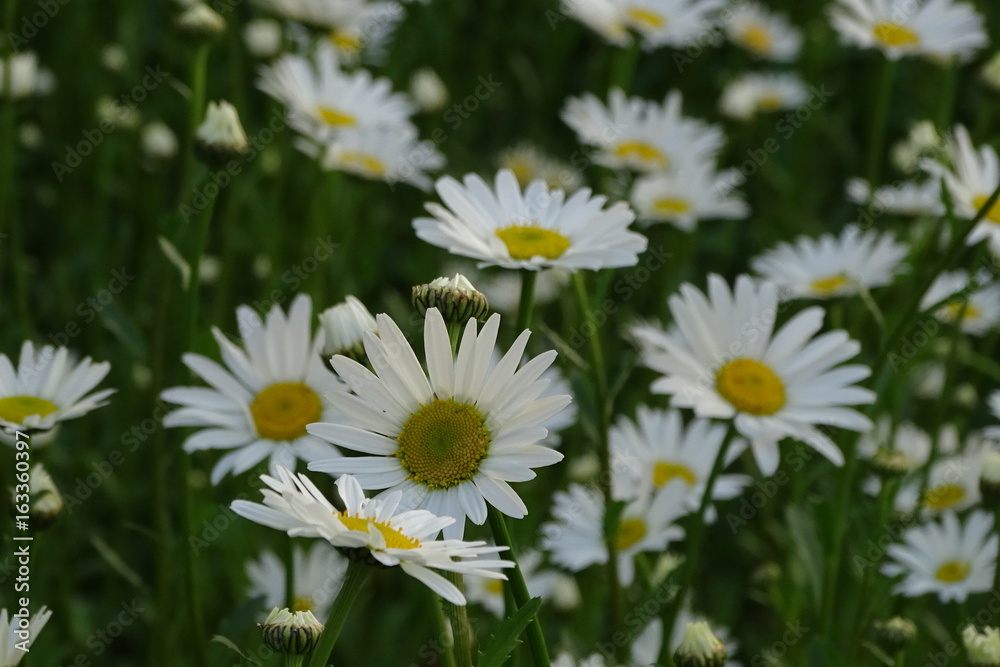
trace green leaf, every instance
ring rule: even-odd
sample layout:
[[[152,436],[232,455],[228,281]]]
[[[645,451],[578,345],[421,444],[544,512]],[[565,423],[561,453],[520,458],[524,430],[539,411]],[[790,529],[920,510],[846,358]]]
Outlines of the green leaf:
[[[541,598],[535,597],[509,617],[505,619],[494,635],[492,635],[484,651],[480,652],[478,667],[501,667],[520,642],[518,638],[537,612],[541,604]]]

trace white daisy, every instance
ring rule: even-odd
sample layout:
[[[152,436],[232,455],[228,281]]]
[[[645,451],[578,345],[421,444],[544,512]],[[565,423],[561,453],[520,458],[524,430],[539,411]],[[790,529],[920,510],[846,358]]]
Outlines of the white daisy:
[[[786,437],[800,439],[840,466],[844,456],[826,433],[817,428],[818,423],[862,432],[871,428],[871,420],[846,406],[873,402],[875,393],[852,384],[869,376],[870,369],[861,365],[838,366],[859,353],[860,345],[841,330],[814,337],[823,325],[824,309],[815,306],[799,313],[775,332],[778,297],[776,286],[766,282],[758,283],[743,274],[737,278],[733,292],[719,275],[709,275],[707,296],[690,284],[684,284],[669,301],[675,328],[665,332],[644,328],[634,331],[643,341],[644,364],[665,376],[652,383],[653,392],[672,395],[672,406],[693,408],[698,416],[735,420],[736,429],[749,440],[759,467],[766,476],[774,473],[779,463],[779,441]]]
[[[319,322],[324,338],[322,354],[325,358],[337,354],[342,354],[358,359],[363,353],[363,334],[367,331],[378,334],[377,324],[374,317],[364,304],[352,295],[348,295],[344,301],[329,308],[318,315]]]
[[[0,96],[6,96],[5,87],[9,75],[10,85],[10,94],[13,99],[18,99],[36,95],[42,95],[50,93],[55,87],[55,79],[51,71],[39,65],[37,53],[32,52],[12,53],[5,59],[0,60]]]
[[[898,423],[893,430],[892,418],[884,414],[876,423],[871,432],[862,435],[858,442],[858,452],[860,457],[869,460],[881,459],[884,463],[901,472],[910,472],[923,467],[928,462],[933,442],[930,434],[910,422]],[[958,432],[952,424],[947,424],[939,431],[938,442],[938,453],[944,455],[952,454],[957,451],[959,443]]]
[[[809,92],[802,80],[795,74],[781,73],[758,73],[750,72],[728,83],[723,91],[719,106],[720,110],[724,115],[741,120],[748,120],[757,114],[797,108],[805,104],[809,97]]]
[[[374,79],[366,69],[347,74],[342,70],[334,49],[328,44],[322,44],[316,51],[312,59],[287,53],[272,64],[261,69],[257,84],[260,89],[287,106],[290,124],[299,132],[323,144],[346,130],[367,127],[391,127],[395,129],[407,125],[415,108],[404,94],[393,92],[391,82],[384,78]]]
[[[384,181],[388,183],[405,182],[427,191],[432,183],[425,171],[442,169],[446,161],[432,141],[420,141],[416,129],[408,123],[394,126],[370,127],[340,131],[323,146],[315,146],[301,141],[298,145],[305,153],[317,157],[323,169],[344,171],[366,179]]]
[[[693,419],[686,427],[679,410],[659,410],[639,405],[635,422],[622,417],[609,431],[612,465],[612,486],[614,499],[630,500],[676,481],[686,489],[685,500],[689,510],[697,510],[704,494],[706,483],[726,433],[725,425],[698,418]],[[746,475],[721,475],[716,479],[712,492],[712,499],[724,500],[738,497],[751,480]],[[745,449],[745,442],[738,440],[729,449],[725,463],[729,466]]]
[[[648,51],[664,46],[682,48],[694,45],[705,39],[713,24],[716,12],[726,4],[725,0],[616,0],[622,23],[637,33],[642,39],[642,47]]]
[[[333,474],[354,473],[363,488],[401,490],[409,506],[425,508],[438,515],[454,517],[457,521],[445,531],[447,537],[462,537],[466,517],[481,525],[487,516],[486,501],[508,516],[522,518],[528,509],[508,483],[534,479],[532,468],[554,464],[564,458],[558,451],[537,445],[548,433],[541,424],[564,408],[572,399],[565,395],[539,398],[549,383],[538,378],[557,356],[554,351],[545,352],[518,369],[530,332],[524,330],[498,364],[491,363],[501,316],[493,314],[479,332],[474,318],[467,323],[457,353],[453,356],[445,323],[437,307],[425,311],[424,344],[428,374],[424,371],[404,335],[392,319],[381,313],[377,318],[380,337],[365,333],[365,348],[374,372],[343,356],[333,356],[332,365],[356,395],[340,394],[332,398],[341,409],[357,418],[357,426],[327,423],[309,425],[309,433],[349,449],[371,455],[313,462],[309,469]]]
[[[293,470],[297,459],[308,461],[340,455],[336,448],[306,433],[306,424],[342,418],[328,401],[328,394],[342,390],[342,385],[322,361],[320,354],[321,338],[311,330],[311,299],[301,294],[291,304],[287,317],[277,304],[272,308],[264,322],[252,308],[243,305],[236,310],[245,349],[241,349],[214,327],[212,332],[218,344],[225,367],[201,355],[189,353],[182,356],[185,364],[211,387],[174,387],[161,393],[162,400],[182,406],[164,417],[165,427],[202,427],[186,439],[183,447],[189,452],[210,449],[231,449],[213,468],[210,481],[216,485],[226,474],[239,475],[266,459],[270,459],[270,470],[275,473],[279,465]]]
[[[570,165],[550,157],[531,144],[523,143],[501,153],[498,159],[498,168],[512,171],[521,187],[526,187],[534,180],[543,180],[550,189],[559,189],[570,193],[580,188],[583,184],[583,178],[579,170]]]
[[[850,202],[866,207],[871,202],[874,211],[881,211],[892,214],[907,216],[928,216],[937,217],[945,214],[945,208],[941,196],[940,180],[931,178],[921,183],[909,181],[902,181],[872,190],[868,182],[859,178],[854,178],[847,181],[846,190]]]
[[[1000,163],[995,149],[989,145],[982,146],[977,152],[965,127],[957,125],[947,143],[947,152],[951,167],[934,160],[926,160],[921,163],[922,168],[938,178],[943,178],[952,198],[956,215],[972,219],[985,204],[1000,182]],[[970,246],[984,239],[988,240],[989,246],[994,253],[1000,254],[1000,202],[997,202],[973,229],[966,240]]]
[[[862,289],[868,290],[891,283],[908,251],[907,247],[897,242],[891,232],[882,233],[872,230],[864,232],[853,226],[849,226],[837,237],[827,233],[816,239],[800,236],[793,245],[784,241],[750,262],[754,270],[779,288],[782,298],[807,298],[824,299],[855,294]]]
[[[682,94],[676,90],[668,93],[662,105],[635,97],[627,98],[621,89],[615,88],[609,92],[609,107],[589,93],[567,100],[561,114],[562,120],[575,131],[580,142],[599,147],[600,151],[595,157],[595,162],[613,168],[625,168],[640,172],[665,171],[675,164],[688,164],[693,161],[713,158],[724,143],[724,136],[720,128],[702,121],[681,116]]]
[[[628,229],[634,218],[634,212],[622,201],[604,209],[605,196],[592,196],[590,188],[582,188],[567,198],[562,190],[551,190],[541,181],[534,181],[522,192],[512,171],[502,170],[497,173],[493,190],[476,174],[467,174],[462,184],[450,177],[440,178],[436,184],[436,189],[445,206],[431,202],[424,207],[435,217],[414,219],[413,224],[418,238],[456,254],[480,260],[480,266],[497,265],[507,268],[537,270],[553,267],[568,270],[613,268],[635,265],[648,244],[645,237]]]
[[[484,560],[479,557],[504,551],[506,547],[486,546],[483,541],[435,540],[434,536],[455,521],[450,517],[439,517],[425,510],[413,510],[397,513],[402,494],[398,491],[386,494],[380,499],[365,499],[360,484],[350,475],[344,475],[335,483],[346,510],[338,511],[305,475],[294,476],[286,468],[278,467],[279,480],[266,475],[260,477],[270,488],[263,490],[264,504],[238,500],[230,505],[234,512],[257,523],[286,532],[289,536],[320,538],[356,557],[360,554],[370,556],[374,564],[389,567],[398,566],[406,573],[422,582],[443,598],[457,605],[465,605],[466,599],[457,587],[432,569],[495,579],[506,579],[497,569],[513,567],[513,561]]]
[[[331,26],[329,34],[329,41],[335,48],[340,59],[345,63],[354,64],[362,59],[369,63],[382,63],[388,43],[398,25],[405,17],[405,11],[401,4],[392,0],[370,0],[361,3],[360,11],[352,12],[342,21]]]
[[[886,552],[893,561],[882,566],[881,573],[891,577],[905,575],[904,579],[895,587],[894,592],[910,598],[932,592],[943,602],[954,601],[962,602],[971,594],[989,591],[992,586],[998,547],[998,536],[993,533],[993,519],[988,513],[976,510],[968,516],[963,527],[953,512],[945,513],[940,521],[934,521],[907,530],[903,536],[903,543],[891,545]]]
[[[983,20],[971,4],[949,0],[837,0],[830,8],[830,20],[844,41],[865,48],[878,48],[891,60],[913,55],[924,55],[939,59],[946,59],[955,56],[967,61],[978,50],[988,45],[988,39],[983,26]]]
[[[591,565],[607,563],[608,555],[604,534],[605,507],[603,497],[598,489],[573,483],[567,491],[554,493],[553,520],[542,525],[542,546],[549,551],[553,562],[572,571],[580,571]],[[684,484],[676,483],[666,485],[652,494],[645,494],[629,503],[620,515],[616,539],[619,578],[622,585],[630,585],[634,578],[634,560],[637,553],[645,551],[662,552],[668,544],[684,537],[684,530],[673,523],[689,512],[685,500],[688,490]]]
[[[312,612],[321,623],[325,622],[342,585],[348,561],[326,542],[316,542],[308,552],[296,545],[293,553],[294,593],[292,612]],[[272,551],[266,550],[255,560],[247,563],[246,570],[250,585],[248,598],[263,597],[262,610],[263,614],[276,607],[284,608],[287,602],[285,590],[286,569],[284,564]]]
[[[289,19],[306,24],[318,29],[331,29],[345,24],[364,11],[365,0],[340,0],[333,2],[326,0],[256,0],[256,5]]]
[[[41,432],[32,440],[36,444],[41,444],[55,436],[60,422],[78,417],[107,404],[107,398],[116,390],[106,389],[87,394],[106,376],[110,369],[109,362],[94,363],[89,356],[78,362],[72,362],[70,352],[64,347],[43,346],[38,351],[29,340],[22,344],[16,369],[6,354],[0,354],[0,439],[11,444],[15,441],[17,432]]]
[[[943,273],[934,281],[921,301],[920,309],[925,310],[953,295],[957,295],[935,311],[935,316],[942,321],[953,323],[961,316],[960,330],[971,335],[983,335],[1000,323],[1000,285],[993,283],[982,284],[977,281],[972,281],[965,271],[958,270]]]
[[[4,667],[15,667],[28,652],[17,646],[24,641],[24,637],[19,635],[18,631],[22,629],[18,620],[8,614],[8,610],[5,608],[0,611],[0,664]],[[30,636],[27,640],[27,647],[31,646],[53,613],[46,606],[42,606],[34,615],[29,618],[28,625]]]
[[[715,170],[714,161],[705,158],[688,162],[681,167],[662,173],[645,174],[635,180],[630,197],[640,220],[648,223],[668,222],[685,231],[693,231],[701,220],[717,218],[728,219],[744,219],[750,214],[749,208],[739,193],[735,191],[741,180],[738,170],[732,169],[719,172]]]
[[[729,13],[725,23],[725,32],[730,41],[747,50],[756,57],[781,62],[788,62],[797,58],[802,45],[802,36],[800,31],[791,25],[784,15],[773,12],[756,2],[749,1],[736,4]]]
[[[629,32],[622,14],[620,4],[617,0],[562,0],[561,7],[561,12],[576,19],[596,32],[609,42],[618,46],[629,46],[632,42],[632,36]]]
[[[907,514],[915,511],[918,505],[929,513],[937,515],[946,512],[959,512],[980,503],[981,497],[979,482],[983,466],[984,456],[987,450],[983,442],[973,439],[968,442],[960,454],[937,459],[930,468],[926,489],[921,497],[921,479],[912,479],[900,489],[895,498],[895,510]]]
[[[542,552],[535,550],[522,551],[518,556],[518,563],[530,597],[540,597],[547,602],[551,601],[557,586],[561,585],[566,579],[572,579],[561,573],[553,571],[539,571],[542,559]],[[494,615],[503,618],[505,605],[504,586],[502,580],[473,578],[466,581],[465,594],[469,602],[475,602],[481,605]],[[480,560],[484,562],[497,559],[493,556],[486,556]]]

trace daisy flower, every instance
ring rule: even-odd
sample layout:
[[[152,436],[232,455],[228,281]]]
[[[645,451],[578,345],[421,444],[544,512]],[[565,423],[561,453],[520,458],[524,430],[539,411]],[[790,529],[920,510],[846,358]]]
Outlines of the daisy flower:
[[[679,48],[695,45],[706,36],[714,22],[715,14],[726,4],[725,0],[616,0],[622,24],[630,28],[641,37],[643,49],[649,51],[664,46]]]
[[[339,511],[304,474],[295,476],[285,468],[278,468],[278,479],[265,475],[260,477],[269,488],[263,490],[264,504],[236,500],[230,505],[234,512],[257,523],[286,532],[290,537],[310,537],[324,539],[353,558],[366,557],[374,564],[386,567],[398,566],[446,600],[462,606],[467,601],[457,586],[432,570],[440,570],[495,579],[506,579],[497,569],[513,567],[513,561],[494,560],[488,561],[478,557],[501,552],[507,547],[486,546],[483,541],[437,540],[432,538],[455,521],[450,517],[439,517],[425,510],[398,511],[402,493],[396,490],[378,499],[366,499],[357,480],[350,475],[344,475],[335,482],[346,509]]]
[[[1000,182],[1000,166],[996,152],[992,146],[985,145],[976,151],[965,127],[958,125],[947,143],[947,153],[951,167],[937,160],[926,160],[921,163],[922,168],[937,178],[942,178],[952,197],[956,215],[972,219],[985,204]],[[967,243],[973,245],[984,239],[988,240],[989,246],[994,253],[1000,254],[1000,202],[997,202],[985,215],[968,236]]]
[[[980,503],[981,499],[979,484],[986,449],[981,441],[977,442],[968,442],[962,453],[936,460],[930,468],[926,490],[921,497],[921,480],[915,479],[911,480],[899,490],[895,498],[895,507],[897,511],[904,513],[914,512],[918,506],[935,515],[950,511],[959,512]]]
[[[930,178],[922,183],[904,181],[877,188],[873,191],[869,183],[859,177],[847,181],[846,190],[849,201],[860,206],[866,206],[871,202],[874,210],[902,216],[929,216],[936,217],[945,215],[945,209],[941,196],[940,180]]]
[[[800,31],[793,27],[784,15],[773,12],[757,3],[752,1],[739,3],[731,10],[725,21],[725,32],[730,41],[759,58],[788,63],[797,57],[801,49],[802,37]]]
[[[383,78],[374,79],[366,69],[347,74],[342,69],[332,45],[322,44],[316,51],[312,59],[296,55],[284,55],[273,64],[262,68],[257,84],[261,90],[287,106],[290,124],[299,132],[320,143],[325,143],[347,129],[366,127],[401,127],[406,125],[415,108],[404,94],[393,92],[390,80]]]
[[[292,612],[312,612],[321,623],[325,623],[331,608],[342,585],[348,561],[331,546],[323,542],[317,542],[307,552],[296,545],[293,553],[294,593]],[[271,551],[265,550],[258,559],[247,564],[246,570],[250,585],[248,598],[264,597],[262,606],[265,613],[275,607],[284,608],[287,600],[285,591],[286,565]]]
[[[568,583],[575,587],[575,580],[562,573],[553,571],[539,571],[542,559],[542,552],[535,550],[528,550],[519,554],[518,563],[525,581],[530,597],[540,597],[547,602],[551,602],[558,587]],[[468,600],[479,604],[499,618],[503,617],[505,605],[504,586],[502,581],[493,579],[471,578],[466,582],[465,593]],[[481,559],[484,563],[497,558],[488,556]]]
[[[719,106],[724,115],[740,120],[748,120],[758,113],[772,112],[787,109],[795,109],[805,104],[809,97],[809,93],[805,85],[797,75],[782,73],[756,73],[750,72],[729,83],[723,91]]]
[[[633,656],[638,659],[638,665],[655,664],[662,641],[662,623],[654,621],[633,645]],[[685,602],[678,614],[670,638],[670,644],[671,652],[675,652],[680,645],[684,637],[685,628],[691,623],[708,622],[702,614],[696,614],[691,610],[689,602]],[[711,623],[714,635],[725,645],[729,657],[736,655],[739,650],[739,644],[731,635],[729,628]],[[727,660],[724,667],[742,667],[741,663],[731,660]],[[650,653],[654,645],[658,653]],[[650,655],[654,656],[648,662],[644,659]]]
[[[636,179],[630,197],[640,220],[650,223],[667,222],[685,231],[694,231],[699,221],[712,218],[733,219],[743,219],[749,215],[749,208],[739,193],[734,190],[742,182],[738,170],[733,169],[717,172],[713,162],[708,159],[700,159],[668,172],[643,175]]]
[[[945,513],[940,521],[934,521],[907,530],[903,536],[903,543],[891,545],[886,554],[893,561],[882,566],[881,572],[890,577],[905,575],[902,581],[895,587],[894,592],[911,598],[930,592],[936,593],[942,602],[955,601],[962,602],[971,594],[989,591],[992,586],[998,547],[998,536],[993,533],[993,519],[989,514],[978,510],[968,516],[963,527],[953,512]]]
[[[580,188],[583,184],[583,177],[579,171],[570,165],[550,157],[531,144],[523,143],[501,153],[498,159],[498,168],[512,171],[522,189],[535,180],[542,180],[552,189],[560,189],[570,193]]]
[[[405,11],[400,3],[390,0],[360,2],[360,10],[350,13],[340,22],[330,27],[329,40],[336,50],[339,58],[345,63],[354,64],[363,58],[368,63],[381,63],[386,53],[386,47],[396,28],[405,16]]]
[[[21,628],[18,620],[8,614],[8,610],[5,608],[0,611],[0,664],[4,667],[15,667],[28,652],[17,646],[24,638],[16,634]],[[31,646],[53,613],[47,607],[43,606],[29,620],[28,628],[30,635],[27,641],[27,647]]]
[[[853,294],[891,283],[908,251],[907,247],[897,242],[891,232],[881,233],[874,231],[862,232],[850,225],[837,237],[827,233],[816,239],[800,236],[794,244],[783,242],[750,262],[756,272],[778,287],[783,298],[806,298],[825,299]]]
[[[46,345],[37,351],[32,342],[26,340],[22,345],[16,369],[7,354],[0,354],[0,439],[9,443],[15,442],[17,432],[39,432],[39,437],[33,440],[37,445],[52,439],[60,422],[78,417],[107,404],[107,398],[116,390],[106,389],[87,394],[106,376],[110,369],[109,362],[94,363],[89,356],[78,362],[73,362],[67,348]]]
[[[574,572],[582,570],[591,565],[607,563],[608,555],[604,534],[605,507],[603,497],[598,489],[573,483],[566,492],[555,492],[552,513],[555,520],[542,525],[542,545],[550,554],[553,562]],[[618,550],[618,572],[621,585],[629,586],[634,578],[634,560],[637,553],[645,551],[661,552],[671,543],[684,537],[684,530],[674,524],[677,519],[689,513],[685,500],[688,490],[684,484],[667,484],[653,494],[644,494],[631,502],[622,510],[615,539]]]
[[[592,29],[609,42],[622,47],[629,46],[632,42],[632,36],[629,32],[620,8],[620,3],[616,0],[562,0],[561,11],[564,15],[572,17]]]
[[[374,317],[363,303],[352,295],[348,295],[344,301],[320,313],[318,317],[324,338],[322,355],[327,358],[337,354],[342,354],[357,359],[363,356],[363,334],[367,331],[378,334],[377,325]]]
[[[496,265],[504,268],[538,270],[548,268],[559,268],[572,272],[582,269],[614,268],[635,265],[648,244],[645,237],[628,229],[635,215],[626,203],[618,202],[605,209],[605,196],[593,196],[590,188],[582,188],[567,198],[563,190],[551,190],[541,181],[534,181],[522,192],[513,173],[507,169],[497,173],[493,190],[476,174],[467,174],[462,184],[450,177],[439,178],[435,187],[444,204],[428,203],[424,208],[435,217],[414,219],[413,224],[418,238],[456,254],[480,260],[479,267]]]
[[[308,423],[341,418],[328,400],[329,393],[344,390],[337,378],[325,365],[320,356],[321,337],[311,332],[311,299],[301,294],[292,303],[287,316],[277,304],[273,307],[264,322],[250,307],[242,306],[236,311],[246,351],[233,343],[215,327],[212,332],[219,347],[225,367],[201,355],[190,353],[183,355],[183,363],[211,387],[173,387],[161,393],[162,400],[182,406],[164,417],[165,427],[202,427],[186,439],[184,448],[188,453],[206,449],[230,449],[212,469],[211,482],[216,485],[226,474],[239,475],[268,458],[272,473],[280,466],[294,469],[297,458],[306,461],[340,455],[336,448],[308,434],[305,427]]]
[[[1000,285],[989,283],[984,286],[973,282],[964,270],[943,273],[934,281],[921,301],[920,309],[925,310],[938,303],[952,295],[957,295],[935,311],[935,316],[942,321],[954,324],[961,317],[960,329],[967,334],[981,336],[995,327],[1000,321]]]
[[[620,88],[613,88],[609,94],[609,106],[605,105],[593,95],[588,93],[578,98],[569,98],[561,113],[561,118],[576,134],[581,143],[600,147],[594,162],[616,169],[623,168],[641,172],[666,171],[675,163],[687,164],[700,159],[713,159],[724,142],[724,136],[720,128],[702,121],[681,116],[682,96],[679,91],[670,91],[662,105],[636,97],[628,98]]]
[[[852,384],[869,376],[870,369],[861,365],[838,366],[859,353],[860,345],[840,329],[814,337],[822,326],[825,311],[818,307],[807,308],[774,332],[779,299],[775,285],[756,281],[744,275],[738,277],[733,291],[719,275],[709,275],[707,296],[689,283],[668,301],[676,325],[666,332],[642,328],[634,333],[644,339],[642,346],[645,365],[664,375],[652,384],[653,392],[672,395],[672,406],[692,408],[699,417],[734,419],[737,430],[750,441],[751,449],[763,474],[774,474],[779,462],[779,441],[788,436],[805,442],[837,465],[843,464],[843,455],[827,434],[816,427],[822,424],[858,431],[871,429],[871,420],[846,406],[873,402],[875,393]]]
[[[832,24],[844,41],[865,48],[878,48],[889,58],[895,60],[904,56],[923,55],[943,60],[957,55],[962,61],[971,58],[976,51],[988,45],[982,18],[970,3],[947,0],[837,0],[831,8],[830,17]]]
[[[691,511],[697,509],[705,490],[706,482],[727,431],[726,426],[696,417],[686,427],[678,410],[660,410],[639,405],[636,421],[621,418],[609,431],[612,465],[612,481],[613,497],[618,500],[631,500],[651,490],[656,490],[676,481],[684,486],[686,492],[684,499]],[[737,497],[750,482],[748,476],[721,474],[716,480],[712,491],[713,499],[725,500]],[[728,451],[725,464],[730,465],[742,453],[746,443],[738,441]]]
[[[424,370],[399,327],[384,313],[376,317],[380,337],[365,332],[365,348],[374,373],[344,356],[334,356],[331,364],[356,395],[342,393],[333,397],[339,408],[355,417],[357,425],[319,423],[308,426],[310,434],[370,456],[337,458],[313,462],[309,469],[334,474],[353,473],[363,488],[400,490],[409,506],[425,508],[437,515],[456,518],[444,535],[456,538],[463,536],[466,517],[481,526],[487,516],[486,502],[511,517],[522,518],[528,509],[508,484],[535,478],[532,468],[554,464],[564,458],[558,451],[536,444],[548,435],[541,424],[564,408],[572,400],[567,394],[540,398],[549,383],[538,378],[557,356],[554,351],[543,353],[518,369],[530,332],[524,330],[498,364],[491,363],[501,316],[493,314],[479,332],[476,319],[467,323],[457,353],[453,356],[447,328],[437,307],[425,313],[424,344],[428,374]]]
[[[923,467],[929,459],[932,446],[932,438],[930,434],[910,422],[902,422],[893,427],[892,419],[887,415],[883,415],[876,423],[871,432],[862,435],[858,442],[858,454],[863,458],[902,473],[908,473]],[[958,433],[952,424],[942,426],[938,436],[938,453],[944,455],[951,454],[957,451],[959,443]]]
[[[12,53],[5,59],[0,59],[0,96],[7,96],[4,87],[8,79],[8,69],[10,84],[10,96],[15,99],[47,94],[54,90],[56,82],[51,71],[39,65],[37,53],[32,52]]]
[[[393,126],[369,127],[342,131],[321,147],[301,141],[298,145],[303,152],[317,158],[323,169],[343,171],[370,180],[380,180],[388,183],[405,182],[424,190],[430,189],[431,181],[425,172],[442,168],[446,161],[432,141],[420,141],[416,129],[408,123]]]

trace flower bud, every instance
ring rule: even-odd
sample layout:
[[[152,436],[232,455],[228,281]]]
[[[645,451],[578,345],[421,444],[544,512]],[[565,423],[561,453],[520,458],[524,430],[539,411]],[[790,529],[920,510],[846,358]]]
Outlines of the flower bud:
[[[235,108],[225,101],[209,103],[205,119],[195,132],[195,142],[194,147],[196,155],[205,162],[214,166],[221,166],[232,160],[239,159],[245,155],[249,147],[248,141]]]
[[[268,616],[264,623],[257,626],[262,630],[263,641],[267,647],[279,653],[297,655],[305,654],[314,650],[325,627],[315,617],[311,611],[298,611],[293,613],[286,608],[282,609],[275,607]]]
[[[979,485],[980,490],[983,500],[983,505],[992,510],[1000,509],[1000,450],[990,447],[983,456]]]
[[[176,20],[176,26],[184,36],[195,42],[209,42],[225,32],[226,24],[224,18],[205,3],[199,2],[186,9]]]
[[[897,616],[884,621],[876,621],[873,625],[876,642],[888,655],[893,656],[906,649],[915,639],[917,630],[913,622],[905,618]]]
[[[348,295],[344,302],[327,309],[318,316],[324,337],[322,352],[323,359],[327,361],[334,355],[344,355],[358,362],[366,356],[363,343],[365,331],[378,335],[377,321],[363,303],[353,296]]]
[[[1000,667],[1000,632],[997,628],[987,627],[980,632],[973,626],[969,625],[963,630],[962,637],[969,661],[970,667]]]
[[[485,295],[475,289],[469,281],[461,274],[456,274],[454,278],[450,279],[444,277],[436,279],[429,284],[414,286],[412,292],[413,305],[422,317],[428,309],[434,307],[439,309],[446,323],[451,324],[463,325],[470,319],[483,320],[489,311],[489,305]]]
[[[707,622],[688,623],[685,629],[683,638],[674,655],[674,661],[678,667],[722,667],[727,663],[728,653],[722,641],[713,634]]]

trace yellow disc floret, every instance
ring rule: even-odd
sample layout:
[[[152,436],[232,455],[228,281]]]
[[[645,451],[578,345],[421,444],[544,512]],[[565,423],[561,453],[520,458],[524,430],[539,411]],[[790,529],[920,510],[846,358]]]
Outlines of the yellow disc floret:
[[[654,146],[646,142],[638,141],[626,141],[617,145],[614,150],[615,155],[623,160],[630,161],[637,161],[644,165],[652,165],[661,170],[666,170],[669,166],[670,162],[666,155]]]
[[[771,415],[777,413],[785,404],[786,398],[784,384],[771,368],[759,361],[747,358],[739,358],[725,364],[716,374],[716,387],[719,393],[739,411],[755,415]]]
[[[333,127],[340,128],[357,126],[357,119],[352,115],[329,106],[321,106],[317,108],[317,113],[324,122]]]
[[[404,534],[397,529],[386,523],[363,517],[354,517],[342,512],[337,514],[339,520],[348,529],[366,533],[370,533],[370,526],[374,526],[384,539],[386,544],[386,548],[395,549],[413,549],[421,546],[420,541]]]
[[[660,487],[671,482],[675,479],[682,479],[687,485],[694,485],[697,480],[697,475],[687,466],[681,463],[663,460],[655,461],[653,472],[653,479],[655,487]]]
[[[935,573],[935,578],[946,583],[957,583],[965,580],[968,576],[971,570],[971,566],[968,562],[962,561],[949,561],[940,566]]]
[[[28,416],[37,415],[43,417],[58,411],[58,406],[48,400],[31,396],[20,395],[11,396],[0,399],[0,418],[12,423],[22,423]]]
[[[1000,224],[1000,201],[997,201],[986,213],[984,218],[995,224]],[[973,206],[977,212],[986,204],[990,197],[982,195],[974,198],[973,201]]]
[[[569,239],[557,231],[534,224],[530,225],[514,225],[499,229],[495,233],[506,246],[511,259],[526,260],[538,256],[548,259],[556,259],[564,254],[571,244]]]
[[[945,484],[927,490],[924,496],[924,504],[928,509],[936,511],[942,511],[953,508],[966,499],[967,494],[966,490],[962,485],[956,484]]]
[[[873,33],[875,38],[878,43],[885,47],[893,47],[908,46],[919,44],[920,40],[919,36],[914,32],[902,24],[886,21],[881,21],[876,24],[873,29]]]
[[[636,544],[641,541],[646,534],[647,530],[645,522],[639,518],[626,518],[620,522],[616,539],[616,546],[619,551],[623,551]]]
[[[278,441],[291,441],[305,435],[308,424],[320,421],[322,414],[322,404],[318,395],[308,386],[302,383],[288,382],[270,385],[257,394],[250,406],[250,410],[258,435],[263,438]]]
[[[409,416],[397,438],[399,445],[395,455],[414,481],[433,489],[448,489],[473,478],[486,455],[491,441],[491,434],[485,423],[485,418],[475,406],[450,399],[435,399]]]

